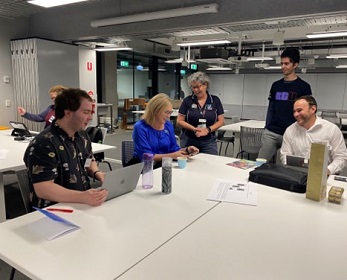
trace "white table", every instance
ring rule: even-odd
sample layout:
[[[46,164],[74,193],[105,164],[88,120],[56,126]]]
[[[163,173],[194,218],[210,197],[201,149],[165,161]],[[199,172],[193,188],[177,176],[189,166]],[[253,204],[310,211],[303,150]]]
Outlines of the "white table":
[[[107,202],[98,208],[79,204],[58,204],[57,207],[71,207],[75,210],[71,214],[57,213],[82,227],[81,229],[52,241],[47,241],[28,229],[28,225],[43,216],[36,212],[0,224],[0,258],[33,279],[118,279],[123,280],[132,279],[264,279],[268,280],[287,279],[346,279],[344,262],[347,257],[347,220],[345,216],[347,204],[337,205],[325,201],[316,202],[305,199],[305,194],[298,194],[260,185],[258,187],[258,203],[257,207],[207,201],[206,198],[216,178],[246,181],[248,177],[248,171],[225,165],[234,160],[224,157],[200,154],[189,161],[185,170],[173,168],[173,192],[167,196],[160,193],[161,169],[155,170],[155,187],[150,190],[137,189],[133,192]]]
[[[248,172],[225,165],[230,162],[230,158],[226,158],[200,154],[192,158],[187,164],[187,168],[183,170],[177,168],[177,163],[174,163],[173,174],[173,189],[171,194],[165,195],[161,193],[161,168],[154,171],[154,189],[144,190],[139,187],[133,192],[107,202],[99,207],[91,207],[79,204],[69,204],[74,210],[72,214],[56,213],[81,226],[81,229],[52,241],[47,241],[28,229],[29,224],[41,218],[42,214],[35,212],[0,224],[0,258],[33,279],[87,279],[114,279],[119,276],[183,231],[202,216],[220,203],[207,201],[206,198],[214,182],[216,177],[225,178],[232,176],[244,181],[248,176]],[[202,172],[205,168],[210,172]],[[60,204],[56,207],[67,205]]]
[[[248,121],[243,121],[227,125],[225,125],[219,128],[219,130],[223,130],[231,132],[233,132],[235,137],[234,142],[234,157],[236,157],[238,153],[239,151],[240,153],[240,136],[241,126],[257,128],[264,128],[265,126],[265,121],[253,120],[246,120]]]
[[[346,216],[347,204],[337,205],[325,201],[317,202],[308,200],[302,195],[263,186],[258,187],[258,206],[254,207],[223,203],[214,208],[181,233],[120,277],[119,280],[145,279],[157,280],[166,279],[194,279],[204,280],[217,279],[268,280],[317,279],[327,279],[342,280],[346,279],[346,272],[345,265],[347,257],[347,221]]]
[[[23,141],[14,141],[14,137],[11,134],[12,130],[0,130],[0,150],[8,150],[7,155],[5,160],[0,160],[0,222],[5,221],[6,217],[4,191],[3,172],[8,171],[14,171],[24,169],[25,165],[23,159],[24,154],[27,147],[29,143],[29,140]],[[92,148],[94,153],[105,151],[111,149],[115,149],[116,147],[104,144],[92,143]]]

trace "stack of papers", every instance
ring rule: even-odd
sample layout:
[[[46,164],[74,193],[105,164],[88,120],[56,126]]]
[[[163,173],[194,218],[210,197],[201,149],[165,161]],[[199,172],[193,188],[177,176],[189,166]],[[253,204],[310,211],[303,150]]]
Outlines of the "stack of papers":
[[[257,204],[257,187],[255,183],[249,182],[239,182],[227,180],[217,179],[208,196],[207,200],[226,202],[229,202],[239,204],[251,205],[256,206]]]
[[[33,207],[38,211],[47,216],[29,225],[31,229],[38,233],[42,236],[48,240],[52,240],[59,237],[76,230],[80,228],[80,227],[65,219],[46,210]]]

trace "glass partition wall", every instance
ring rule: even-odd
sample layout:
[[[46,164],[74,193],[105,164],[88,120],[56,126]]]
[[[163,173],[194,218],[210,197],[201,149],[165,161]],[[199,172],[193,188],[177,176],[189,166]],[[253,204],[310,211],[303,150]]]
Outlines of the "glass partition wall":
[[[120,123],[123,116],[124,110],[124,99],[131,98],[145,98],[147,102],[153,96],[158,93],[165,93],[172,99],[182,99],[191,92],[187,84],[187,76],[198,69],[191,70],[188,66],[184,67],[179,63],[167,63],[166,59],[148,54],[137,53],[130,51],[118,51],[111,55],[103,56],[98,60],[100,64],[116,63],[116,67],[108,67],[99,66],[98,81],[98,102],[103,103],[110,102],[110,100],[115,100],[114,107],[114,115]],[[139,115],[129,113],[127,115],[130,122],[136,121]],[[115,90],[105,85],[110,79],[114,80]],[[113,60],[114,62],[106,61],[104,60]],[[109,69],[103,71],[101,69]],[[114,94],[117,96],[109,96]]]

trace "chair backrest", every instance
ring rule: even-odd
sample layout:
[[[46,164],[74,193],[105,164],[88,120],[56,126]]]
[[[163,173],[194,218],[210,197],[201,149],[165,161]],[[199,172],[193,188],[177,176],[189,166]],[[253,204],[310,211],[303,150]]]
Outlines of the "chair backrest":
[[[342,127],[342,122],[340,117],[336,111],[322,111],[321,116],[321,118],[331,122],[335,124],[341,129]]]
[[[337,111],[324,111],[324,109],[321,113],[321,117],[323,118],[327,117],[331,117],[335,118],[339,116],[338,115]]]
[[[19,188],[26,212],[27,213],[31,212],[32,210],[31,200],[30,198],[31,194],[30,189],[31,183],[27,173],[27,170],[25,169],[21,170],[16,171],[16,172],[18,183]]]
[[[133,140],[123,140],[122,143],[122,164],[124,168],[126,165],[133,156],[134,148],[134,144]]]
[[[264,128],[254,128],[241,126],[240,139],[241,152],[242,151],[251,154],[258,154],[262,144],[261,139]]]
[[[217,130],[217,139],[221,139],[223,136],[224,138],[224,136],[226,132],[225,130]]]
[[[89,136],[91,141],[94,143],[103,143],[106,135],[107,134],[103,133],[102,129],[98,127],[94,126],[90,126],[86,128],[86,132],[87,132]],[[107,128],[106,131],[107,133]]]

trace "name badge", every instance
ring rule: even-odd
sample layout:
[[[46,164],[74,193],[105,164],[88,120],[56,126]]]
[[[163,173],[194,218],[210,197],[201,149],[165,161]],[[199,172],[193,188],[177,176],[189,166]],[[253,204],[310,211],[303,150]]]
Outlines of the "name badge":
[[[85,163],[84,166],[85,168],[90,167],[90,165],[92,161],[92,159],[91,158],[87,158]]]
[[[191,108],[193,109],[197,109],[197,105],[196,104],[192,104]]]

